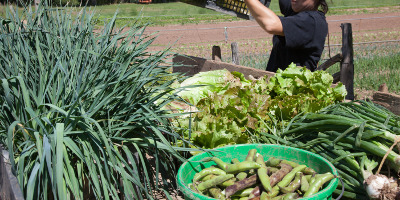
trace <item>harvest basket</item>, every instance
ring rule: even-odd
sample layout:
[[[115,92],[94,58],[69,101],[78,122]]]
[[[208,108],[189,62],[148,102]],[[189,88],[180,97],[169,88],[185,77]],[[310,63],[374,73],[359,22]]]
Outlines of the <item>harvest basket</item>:
[[[228,14],[235,15],[235,16],[247,19],[251,19],[251,17],[244,0],[207,0],[206,5],[205,7],[211,9],[216,10],[216,11]],[[264,6],[269,7],[270,1],[271,0],[260,0],[260,1]]]
[[[215,156],[226,162],[230,162],[234,158],[241,160],[245,159],[249,150],[253,149],[257,149],[257,152],[263,155],[266,161],[270,157],[275,157],[280,159],[284,159],[295,162],[300,164],[304,164],[314,169],[318,173],[323,173],[330,172],[335,175],[339,174],[332,164],[324,158],[311,152],[291,147],[279,145],[257,144],[245,144],[243,145],[232,145],[214,149],[215,151],[198,154],[190,158],[187,162],[183,163],[179,169],[177,174],[178,186],[184,195],[185,199],[192,200],[199,199],[201,200],[214,199],[209,197],[196,193],[189,189],[187,185],[192,182],[193,176],[202,169],[215,165],[215,162],[198,162],[206,157]],[[330,183],[314,195],[303,199],[312,200],[322,200],[326,199],[329,200],[332,198],[332,194],[338,185],[339,180],[336,178],[328,182]]]
[[[193,4],[217,11],[222,13],[231,15],[246,19],[252,19],[245,3],[244,0],[180,0],[187,3]],[[269,7],[271,0],[259,0],[264,6]]]

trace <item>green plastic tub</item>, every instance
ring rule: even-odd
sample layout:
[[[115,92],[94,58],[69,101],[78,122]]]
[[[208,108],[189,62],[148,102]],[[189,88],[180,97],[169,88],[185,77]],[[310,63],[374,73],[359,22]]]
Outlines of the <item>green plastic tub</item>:
[[[184,195],[186,199],[194,200],[201,199],[199,200],[214,199],[194,192],[187,187],[188,183],[191,183],[194,175],[203,169],[217,164],[212,161],[208,162],[198,162],[206,157],[215,156],[226,162],[230,163],[233,158],[237,158],[241,161],[245,159],[249,150],[253,149],[257,149],[257,152],[263,155],[264,159],[266,160],[270,157],[274,157],[291,161],[301,164],[304,164],[312,168],[319,173],[331,172],[335,175],[338,175],[337,171],[331,163],[322,157],[311,152],[296,148],[279,145],[255,144],[248,144],[244,145],[238,145],[226,146],[214,149],[219,151],[205,152],[192,157],[179,168],[177,176],[178,186]],[[323,200],[332,198],[332,194],[338,185],[339,180],[336,178],[331,180],[327,186],[314,195],[303,199],[312,200]]]

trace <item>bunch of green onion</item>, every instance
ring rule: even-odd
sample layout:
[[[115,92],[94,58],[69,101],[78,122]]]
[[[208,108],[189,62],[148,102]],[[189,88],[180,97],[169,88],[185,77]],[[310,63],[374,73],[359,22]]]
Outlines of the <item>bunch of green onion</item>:
[[[344,102],[329,106],[317,113],[310,113],[297,115],[287,126],[283,127],[281,132],[273,134],[263,134],[262,138],[265,143],[281,144],[300,148],[312,151],[322,156],[332,163],[337,168],[339,175],[343,178],[345,190],[344,197],[351,199],[363,199],[368,198],[364,185],[364,181],[370,176],[375,173],[383,174],[388,176],[396,174],[400,169],[400,160],[399,149],[395,148],[391,149],[400,135],[400,117],[394,114],[383,107],[368,101],[356,101],[354,102]],[[377,167],[385,157],[385,167]],[[334,193],[339,193],[342,191],[338,189]]]

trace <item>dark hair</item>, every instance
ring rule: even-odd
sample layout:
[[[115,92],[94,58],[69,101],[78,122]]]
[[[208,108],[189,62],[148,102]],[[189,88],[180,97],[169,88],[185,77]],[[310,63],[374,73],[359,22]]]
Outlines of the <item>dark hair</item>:
[[[317,6],[320,7],[322,12],[326,14],[328,11],[328,5],[326,1],[327,0],[318,0]]]

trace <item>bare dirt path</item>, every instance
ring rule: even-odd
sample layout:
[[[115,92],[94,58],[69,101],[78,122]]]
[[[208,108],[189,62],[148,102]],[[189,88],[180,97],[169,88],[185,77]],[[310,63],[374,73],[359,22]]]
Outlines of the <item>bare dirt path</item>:
[[[247,21],[241,21],[221,23],[200,24],[192,25],[178,25],[158,27],[148,27],[145,32],[149,34],[157,32],[158,37],[153,43],[151,49],[158,50],[168,46],[176,47],[187,46],[189,45],[194,47],[209,44],[213,45],[223,42],[228,42],[248,40],[269,40],[273,37],[261,29],[255,21],[245,20]],[[330,37],[341,36],[342,31],[340,25],[343,23],[352,23],[353,35],[384,32],[400,32],[400,7],[396,9],[382,13],[372,14],[358,14],[350,15],[330,16],[326,17],[329,25],[329,31]],[[400,36],[396,36],[395,38],[389,38],[400,40]],[[376,38],[376,40],[384,40],[388,38]]]

